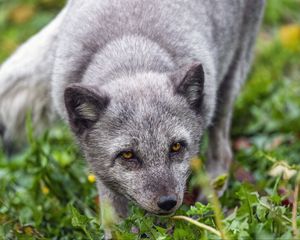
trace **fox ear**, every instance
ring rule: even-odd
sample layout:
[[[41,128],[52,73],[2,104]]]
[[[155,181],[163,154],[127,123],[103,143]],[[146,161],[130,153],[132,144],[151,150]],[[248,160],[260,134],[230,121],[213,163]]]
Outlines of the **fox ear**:
[[[204,95],[204,73],[203,66],[200,64],[194,64],[194,65],[184,68],[181,69],[172,75],[171,78],[175,86],[175,92],[185,97],[193,110],[200,112],[203,99]]]
[[[72,129],[76,134],[80,135],[90,128],[99,120],[101,113],[105,110],[109,103],[110,99],[106,94],[97,92],[90,86],[86,86],[79,84],[70,84],[65,90],[64,95],[64,99],[70,125]]]

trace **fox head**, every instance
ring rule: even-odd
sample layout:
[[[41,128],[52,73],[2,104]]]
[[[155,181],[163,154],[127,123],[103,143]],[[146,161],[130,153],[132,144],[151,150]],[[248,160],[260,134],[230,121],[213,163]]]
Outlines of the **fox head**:
[[[168,214],[176,210],[182,203],[186,180],[189,175],[189,160],[198,154],[200,137],[207,123],[205,83],[205,74],[201,64],[197,64],[188,68],[184,68],[174,73],[169,74],[157,73],[140,73],[133,76],[123,77],[101,86],[95,86],[79,84],[73,84],[67,87],[64,94],[65,104],[67,110],[69,123],[83,151],[86,158],[99,180],[112,190],[127,197],[149,212],[157,214]]]

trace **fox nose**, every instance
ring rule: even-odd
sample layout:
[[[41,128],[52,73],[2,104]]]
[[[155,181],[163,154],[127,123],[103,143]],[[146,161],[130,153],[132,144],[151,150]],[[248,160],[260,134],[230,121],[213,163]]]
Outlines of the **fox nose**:
[[[177,203],[177,197],[174,195],[169,195],[167,196],[161,196],[158,201],[157,204],[159,208],[165,211],[169,211],[175,207]]]

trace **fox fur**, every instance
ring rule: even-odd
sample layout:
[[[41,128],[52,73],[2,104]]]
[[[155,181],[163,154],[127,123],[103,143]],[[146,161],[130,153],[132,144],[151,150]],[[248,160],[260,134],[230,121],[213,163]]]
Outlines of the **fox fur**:
[[[182,203],[186,180],[189,175],[189,160],[199,154],[199,143],[204,131],[208,130],[209,140],[206,167],[212,178],[228,171],[232,158],[230,143],[230,128],[233,105],[241,86],[246,79],[251,64],[253,48],[261,20],[264,6],[264,0],[234,0],[230,1],[208,0],[100,0],[70,0],[62,11],[51,23],[21,46],[0,68],[0,133],[7,146],[19,139],[24,129],[26,114],[30,110],[36,131],[40,132],[58,117],[64,120],[69,126],[80,146],[86,159],[97,178],[100,196],[111,204],[119,216],[124,217],[127,213],[126,205],[129,199],[149,212],[157,214],[167,214],[176,210]],[[169,211],[157,205],[163,196],[172,196],[174,206]],[[182,150],[173,154],[169,147],[179,142]],[[135,155],[128,160],[122,158],[123,151],[130,151]],[[105,238],[111,238],[108,230]]]

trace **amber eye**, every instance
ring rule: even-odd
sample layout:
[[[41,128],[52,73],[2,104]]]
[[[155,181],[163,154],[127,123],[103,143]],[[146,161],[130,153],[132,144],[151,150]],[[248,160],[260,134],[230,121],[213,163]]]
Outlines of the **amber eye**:
[[[178,142],[173,144],[172,144],[171,148],[171,152],[179,152],[182,148],[182,144]]]
[[[126,160],[132,159],[134,156],[133,152],[129,151],[125,151],[127,152],[122,152],[121,155],[122,158]]]

